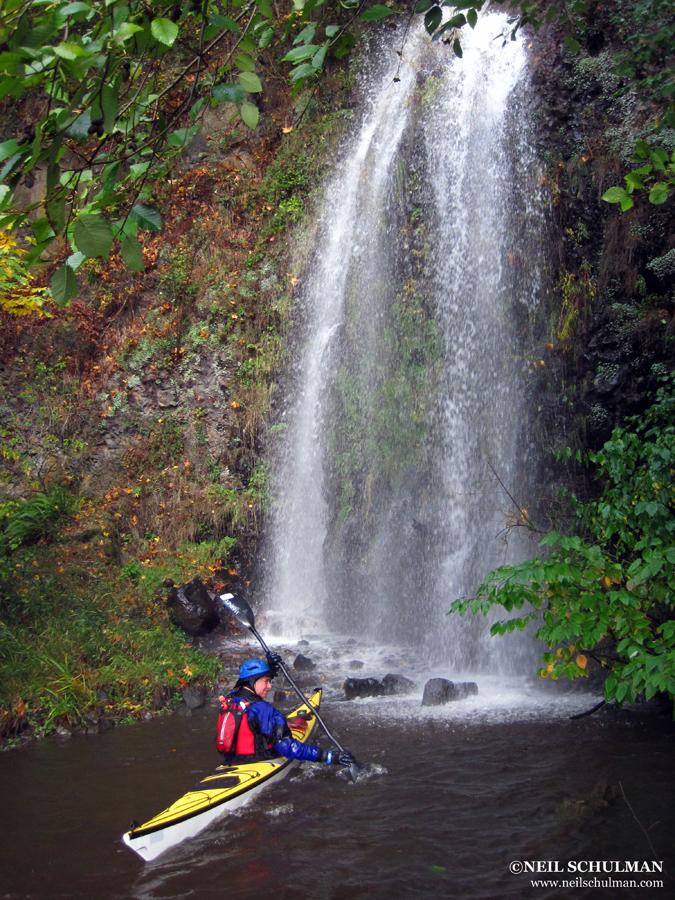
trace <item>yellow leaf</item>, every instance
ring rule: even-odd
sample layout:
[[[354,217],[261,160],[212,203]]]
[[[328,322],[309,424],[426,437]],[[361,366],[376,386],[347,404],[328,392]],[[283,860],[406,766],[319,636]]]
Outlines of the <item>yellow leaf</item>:
[[[583,654],[579,654],[576,658],[576,663],[578,667],[582,669],[586,669],[587,665],[587,658]]]

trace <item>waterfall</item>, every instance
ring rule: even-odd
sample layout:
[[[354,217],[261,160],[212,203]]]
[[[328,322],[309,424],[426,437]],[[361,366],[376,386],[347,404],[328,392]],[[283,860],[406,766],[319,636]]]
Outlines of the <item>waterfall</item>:
[[[408,37],[400,62],[391,35],[371,48],[361,75],[362,109],[325,190],[314,254],[303,279],[299,302],[305,335],[285,413],[285,445],[276,465],[273,512],[264,582],[267,608],[280,614],[284,632],[331,630],[417,645],[464,668],[496,663],[482,623],[445,616],[452,598],[472,593],[484,574],[495,565],[520,558],[532,550],[512,533],[507,544],[501,538],[510,501],[495,477],[495,472],[521,504],[533,494],[537,451],[528,435],[528,372],[524,357],[529,324],[541,293],[542,214],[537,191],[538,166],[528,138],[526,51],[519,40],[502,46],[503,17],[483,14],[476,29],[463,35],[464,58],[457,59],[448,45],[432,42],[420,26]],[[514,650],[501,661],[508,670]]]

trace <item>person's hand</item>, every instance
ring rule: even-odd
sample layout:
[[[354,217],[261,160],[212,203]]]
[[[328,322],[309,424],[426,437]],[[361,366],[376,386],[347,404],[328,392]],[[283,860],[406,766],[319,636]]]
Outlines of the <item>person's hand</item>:
[[[355,762],[353,755],[348,751],[327,750],[323,752],[321,761],[328,765],[339,765],[349,769]]]
[[[269,651],[266,655],[266,659],[271,671],[272,676],[276,676],[280,668],[281,668],[282,660],[280,655]]]
[[[342,751],[338,756],[335,762],[339,765],[348,768],[352,766],[355,763],[355,759],[352,754],[348,751]]]

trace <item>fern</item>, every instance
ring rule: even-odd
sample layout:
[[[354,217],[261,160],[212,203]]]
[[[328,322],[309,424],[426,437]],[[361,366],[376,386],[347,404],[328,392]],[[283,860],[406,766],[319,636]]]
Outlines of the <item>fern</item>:
[[[72,516],[80,506],[80,500],[58,484],[47,493],[38,493],[28,500],[20,501],[8,510],[0,526],[2,530],[0,537],[0,545],[6,551],[13,552],[23,545],[34,542],[43,537],[50,537],[54,534],[57,523],[65,516]]]

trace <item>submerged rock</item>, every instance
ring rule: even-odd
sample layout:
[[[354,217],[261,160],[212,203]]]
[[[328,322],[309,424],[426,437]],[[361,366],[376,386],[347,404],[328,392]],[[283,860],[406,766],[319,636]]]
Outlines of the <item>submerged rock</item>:
[[[185,585],[177,588],[171,584],[166,604],[172,622],[182,628],[190,635],[197,636],[206,634],[214,629],[219,623],[219,609],[215,597],[210,594],[198,576]]]
[[[415,686],[413,681],[401,675],[389,673],[380,681],[374,678],[361,678],[349,677],[344,683],[343,687],[346,699],[350,700],[357,697],[386,696],[409,693]],[[354,661],[349,665],[354,668],[353,662],[359,663],[359,667],[364,664],[359,661]]]
[[[431,678],[425,684],[422,701],[423,706],[443,705],[448,702],[459,700],[478,693],[478,685],[474,682],[453,682],[447,679],[441,678]]]
[[[344,683],[343,687],[346,699],[349,700],[359,697],[382,696],[385,692],[383,684],[375,678],[347,678]]]
[[[410,692],[416,687],[413,681],[399,674],[386,674],[382,681],[385,695],[405,694]]]
[[[422,702],[422,706],[426,706],[441,705],[448,702],[450,691],[452,687],[452,682],[443,678],[432,678],[427,681],[424,687]]]
[[[189,686],[183,689],[182,694],[183,703],[190,709],[196,709],[204,706],[206,699],[206,693],[204,689],[191,686]]]
[[[310,658],[305,656],[302,654],[298,654],[293,664],[294,669],[298,671],[310,671],[314,669],[316,665]]]
[[[354,659],[349,662],[349,668],[353,670],[358,670],[362,669],[364,665],[364,661]]]

